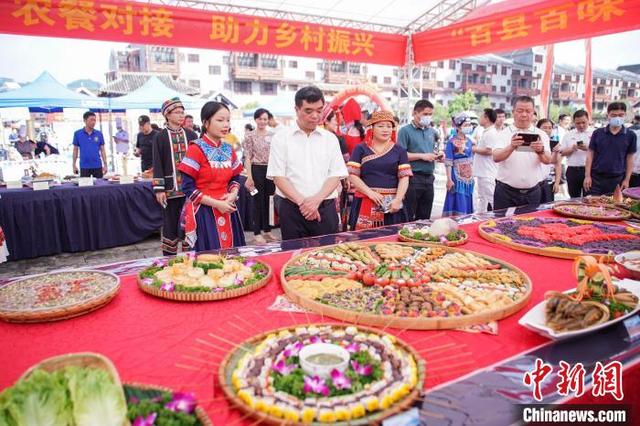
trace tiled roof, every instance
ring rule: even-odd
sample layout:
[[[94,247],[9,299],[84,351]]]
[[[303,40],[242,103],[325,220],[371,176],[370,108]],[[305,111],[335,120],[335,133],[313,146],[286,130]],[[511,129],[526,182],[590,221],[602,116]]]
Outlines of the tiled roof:
[[[146,83],[151,76],[156,76],[164,84],[168,87],[176,91],[189,95],[198,95],[200,91],[177,80],[173,79],[171,75],[163,74],[147,73],[119,72],[117,80],[110,82],[100,88],[99,92],[99,96],[118,96],[125,95],[139,88]]]

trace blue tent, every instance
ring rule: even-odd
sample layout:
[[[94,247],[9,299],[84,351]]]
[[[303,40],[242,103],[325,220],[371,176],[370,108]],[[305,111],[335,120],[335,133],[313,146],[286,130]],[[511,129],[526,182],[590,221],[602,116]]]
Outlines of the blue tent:
[[[81,108],[85,109],[94,108],[104,108],[106,104],[103,99],[91,97],[77,93],[69,89],[59,82],[50,74],[45,71],[33,82],[19,89],[9,91],[0,93],[0,108],[7,107],[35,107],[39,108],[43,111],[52,111],[61,108]]]
[[[160,109],[163,102],[174,97],[179,97],[184,105],[186,109],[198,109],[204,104],[204,100],[198,99],[176,91],[163,84],[156,76],[152,76],[147,82],[134,91],[124,96],[112,98],[104,98],[110,105],[114,109],[118,108],[131,109],[149,109],[153,110]]]

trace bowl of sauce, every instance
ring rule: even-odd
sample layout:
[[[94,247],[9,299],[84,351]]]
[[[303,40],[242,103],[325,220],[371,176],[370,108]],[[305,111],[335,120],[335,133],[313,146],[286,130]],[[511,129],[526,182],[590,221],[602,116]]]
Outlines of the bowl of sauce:
[[[335,369],[343,372],[347,369],[350,356],[348,351],[342,347],[338,345],[327,343],[315,343],[306,346],[300,350],[299,357],[301,366],[304,372],[312,376],[318,376],[322,378],[327,378],[331,376],[331,372]]]

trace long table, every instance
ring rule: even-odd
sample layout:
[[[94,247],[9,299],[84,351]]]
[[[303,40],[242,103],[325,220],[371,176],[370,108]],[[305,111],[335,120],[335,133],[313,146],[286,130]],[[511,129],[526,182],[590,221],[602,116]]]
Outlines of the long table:
[[[136,182],[132,184],[120,184],[97,178],[93,186],[80,187],[71,183],[53,186],[47,190],[34,191],[30,188],[14,189],[0,189],[0,227],[4,230],[10,260],[14,260],[46,256],[66,252],[90,251],[131,244],[141,241],[158,231],[162,225],[162,209],[155,199],[150,182]],[[245,229],[251,229],[253,203],[243,185],[239,194],[238,207]]]
[[[93,351],[104,354],[114,361],[123,381],[163,385],[178,391],[194,392],[216,425],[253,423],[227,404],[217,381],[218,366],[232,345],[271,329],[310,322],[334,321],[317,315],[268,310],[282,292],[278,277],[283,264],[300,249],[339,242],[372,239],[394,241],[398,227],[386,227],[375,231],[355,232],[287,242],[284,248],[277,244],[259,248],[247,247],[236,250],[245,255],[257,254],[274,269],[274,277],[266,287],[244,297],[213,303],[185,303],[165,301],[144,294],[137,288],[135,273],[150,263],[149,259],[104,267],[121,275],[122,285],[120,293],[109,305],[88,315],[61,322],[25,325],[17,324],[0,324],[0,388],[10,385],[30,366],[46,357],[70,352]],[[424,398],[418,403],[423,421],[432,424],[476,424],[496,426],[511,424],[517,416],[518,404],[534,403],[531,390],[521,383],[524,372],[532,370],[536,357],[552,364],[557,372],[560,359],[573,364],[583,362],[589,374],[595,361],[620,360],[624,369],[625,404],[637,406],[640,399],[637,389],[640,375],[640,341],[629,341],[623,325],[610,327],[600,332],[566,342],[552,342],[518,325],[516,320],[543,299],[545,291],[572,288],[576,283],[571,271],[572,261],[537,256],[512,250],[485,241],[477,234],[478,222],[462,225],[471,238],[463,248],[504,259],[525,271],[532,280],[534,288],[531,300],[520,312],[498,322],[498,334],[470,333],[456,330],[434,331],[386,330],[413,345],[426,361],[427,369]],[[568,398],[557,395],[554,383],[545,387],[543,403],[567,402]],[[606,398],[595,402],[609,402]]]

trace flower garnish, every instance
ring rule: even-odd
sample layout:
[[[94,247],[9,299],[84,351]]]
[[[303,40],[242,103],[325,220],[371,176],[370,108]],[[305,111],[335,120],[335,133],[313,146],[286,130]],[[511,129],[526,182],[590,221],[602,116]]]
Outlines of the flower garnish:
[[[360,351],[360,347],[358,343],[357,342],[353,342],[348,345],[344,348],[350,353],[356,353]]]
[[[285,376],[289,375],[293,371],[298,367],[294,364],[287,364],[284,360],[280,360],[273,366],[273,370],[282,375]]]
[[[151,285],[153,283],[153,279],[149,278],[146,278],[142,279],[142,284],[145,285]]]
[[[151,412],[153,413],[149,414],[146,418],[142,416],[138,416],[134,421],[132,426],[154,426],[154,423],[158,415],[156,412]]]
[[[160,288],[161,291],[166,291],[170,292],[174,291],[175,287],[175,283],[172,281],[171,281],[167,283],[163,283]]]
[[[246,260],[244,263],[245,266],[250,267],[254,266],[257,262],[254,260],[249,259],[251,260]]]
[[[290,344],[284,349],[283,355],[287,358],[295,356],[299,356],[298,355],[300,351],[304,346],[302,342],[298,342]]]
[[[310,342],[311,344],[316,343],[322,342],[320,338],[319,337],[315,335],[310,338]]]
[[[304,389],[303,389],[305,393],[313,393],[320,394],[324,396],[329,396],[329,387],[326,385],[324,380],[317,376],[315,376],[312,378],[308,376],[304,378]]]
[[[368,376],[372,374],[373,370],[373,366],[368,364],[364,365],[360,365],[357,361],[353,360],[352,359],[351,364],[351,365],[354,371],[358,374],[362,376]]]
[[[236,275],[234,281],[234,285],[241,285],[244,281],[245,280],[238,275]]]
[[[333,369],[331,372],[331,377],[335,388],[340,390],[345,389],[351,389],[351,383],[347,376],[337,369]]]
[[[157,259],[153,261],[152,266],[157,267],[162,267],[164,266],[164,262],[162,260],[158,259]]]
[[[195,398],[193,394],[187,393],[174,393],[171,401],[165,404],[165,408],[172,411],[176,412],[180,412],[190,414],[194,411],[196,406],[196,402]]]

